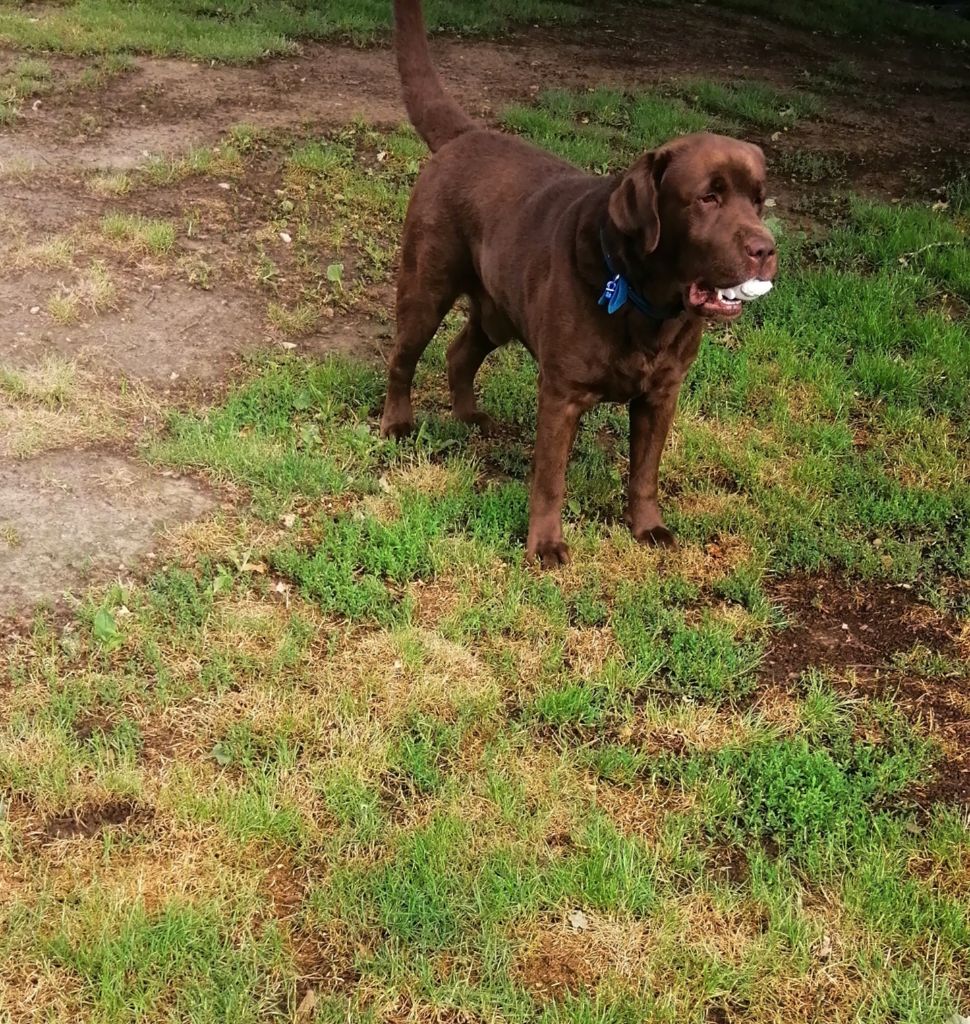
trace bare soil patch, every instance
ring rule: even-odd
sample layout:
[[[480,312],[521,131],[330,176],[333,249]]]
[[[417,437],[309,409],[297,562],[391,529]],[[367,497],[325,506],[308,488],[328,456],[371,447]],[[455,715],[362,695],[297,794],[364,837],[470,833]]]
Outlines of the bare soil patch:
[[[184,378],[205,382],[221,378],[229,364],[243,352],[268,345],[261,315],[247,296],[235,289],[223,289],[217,294],[203,292],[175,279],[155,284],[146,281],[136,282],[135,290],[122,298],[119,309],[65,327],[52,322],[42,312],[33,314],[29,311],[42,306],[61,278],[46,272],[30,272],[0,281],[0,315],[4,315],[14,338],[4,353],[6,363],[16,366],[30,366],[55,353],[107,378],[128,377],[166,388]]]
[[[935,652],[952,649],[955,623],[938,615],[919,601],[912,591],[892,584],[851,585],[831,576],[799,576],[778,584],[773,595],[784,609],[789,619],[788,627],[777,634],[777,640],[765,659],[764,674],[770,682],[792,681],[810,667],[829,667],[841,670],[852,670],[858,677],[869,678],[891,667],[893,655],[911,650],[920,643]]]
[[[4,572],[0,585],[0,614],[12,614],[23,607],[45,599],[54,601],[63,593],[97,579],[127,572],[148,554],[161,531],[206,514],[216,506],[215,498],[194,480],[156,471],[118,454],[64,451],[0,468],[0,525],[5,529],[0,543]]]
[[[109,827],[123,827],[127,830],[150,823],[154,818],[154,810],[124,798],[95,804],[88,804],[66,813],[49,817],[42,825],[41,838],[46,841],[82,838],[93,838]]]
[[[396,125],[404,119],[396,66],[390,49],[361,50],[316,43],[305,48],[302,56],[246,67],[215,67],[177,60],[139,60],[134,71],[108,80],[99,94],[72,90],[49,96],[37,109],[27,108],[14,131],[0,136],[0,166],[32,166],[41,171],[106,168],[127,169],[144,162],[146,155],[180,152],[217,136],[233,123],[246,123],[262,128],[342,125],[359,118],[378,125]],[[519,99],[553,79],[580,84],[589,77],[576,60],[565,60],[558,46],[548,43],[464,43],[449,41],[438,44],[435,49],[442,76],[467,110],[488,116],[506,102]]]
[[[965,676],[939,681],[908,677],[897,680],[893,688],[866,687],[879,695],[892,696],[897,705],[911,718],[922,721],[941,744],[943,755],[935,776],[918,785],[911,795],[922,806],[929,807],[938,802],[950,803],[970,810],[970,671]]]
[[[958,641],[959,623],[921,604],[912,591],[888,584],[853,587],[833,577],[799,577],[778,585],[774,595],[786,610],[791,625],[779,633],[765,660],[764,675],[771,683],[789,684],[811,666],[836,669],[836,684],[851,693],[890,699],[911,721],[916,722],[940,743],[942,753],[935,776],[919,786],[911,796],[926,807],[938,800],[970,807],[970,666]],[[928,677],[893,660],[918,648],[945,656],[963,669]]]

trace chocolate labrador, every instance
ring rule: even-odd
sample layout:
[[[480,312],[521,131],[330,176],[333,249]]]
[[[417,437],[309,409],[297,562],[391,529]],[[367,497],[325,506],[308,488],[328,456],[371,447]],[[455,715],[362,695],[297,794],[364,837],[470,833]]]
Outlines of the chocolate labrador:
[[[526,345],[539,366],[538,416],[526,557],[550,568],[569,561],[561,521],[567,464],[582,414],[601,401],[630,404],[630,462],[627,521],[638,542],[673,545],[658,506],[658,468],[685,375],[697,355],[705,320],[732,320],[742,313],[742,300],[767,289],[778,268],[774,240],[762,221],[765,193],[765,159],[759,147],[722,136],[700,133],[678,138],[642,156],[624,175],[594,177],[518,138],[480,127],[446,94],[432,64],[419,0],[395,0],[397,54],[408,116],[433,153],[415,184],[405,224],[397,296],[397,335],[388,366],[388,388],[381,426],[383,436],[402,437],[414,428],[411,392],[416,364],[449,310],[462,294],[470,299],[470,318],[447,352],[448,378],[455,417],[487,429],[491,421],[475,402],[474,379],[487,354],[516,337]]]

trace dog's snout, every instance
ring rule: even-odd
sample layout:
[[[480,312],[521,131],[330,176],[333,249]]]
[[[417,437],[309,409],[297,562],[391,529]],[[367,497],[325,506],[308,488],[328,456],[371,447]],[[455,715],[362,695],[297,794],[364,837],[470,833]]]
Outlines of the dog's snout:
[[[776,253],[774,241],[770,236],[757,236],[749,238],[745,244],[745,248],[748,255],[754,260],[764,263]]]
[[[745,251],[750,261],[750,276],[772,280],[777,270],[776,246],[773,238],[767,231],[758,231],[748,236],[744,244]]]

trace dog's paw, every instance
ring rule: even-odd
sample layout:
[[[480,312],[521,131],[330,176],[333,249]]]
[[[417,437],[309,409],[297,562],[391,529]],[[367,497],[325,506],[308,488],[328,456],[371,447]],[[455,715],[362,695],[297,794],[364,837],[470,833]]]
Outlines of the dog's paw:
[[[649,546],[672,549],[677,547],[677,541],[671,531],[664,526],[658,526],[650,529],[644,529],[639,531],[635,531],[634,536],[637,542],[646,546]]]
[[[562,541],[541,541],[529,545],[526,552],[526,561],[530,564],[540,565],[542,569],[547,570],[554,569],[569,564],[570,560],[569,547]]]
[[[397,418],[389,418],[385,415],[381,422],[380,433],[382,438],[399,439],[406,437],[412,433],[415,428],[415,422],[413,418],[395,419]]]
[[[490,437],[496,434],[499,429],[499,423],[492,416],[485,412],[480,411],[476,411],[468,414],[456,414],[456,418],[461,422],[478,429],[482,436],[486,437]]]

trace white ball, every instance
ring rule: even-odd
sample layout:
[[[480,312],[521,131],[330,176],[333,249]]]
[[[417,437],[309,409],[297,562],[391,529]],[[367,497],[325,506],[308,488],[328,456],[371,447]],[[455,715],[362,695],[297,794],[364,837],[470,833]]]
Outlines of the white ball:
[[[759,279],[752,279],[745,282],[735,289],[738,296],[742,301],[749,301],[765,295],[771,290],[773,286],[771,281]]]

